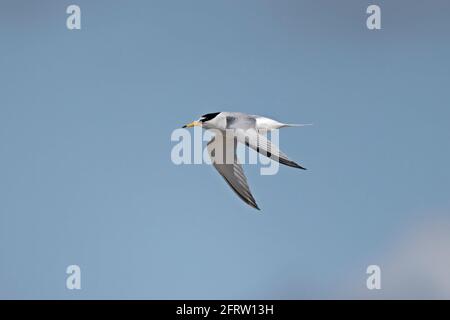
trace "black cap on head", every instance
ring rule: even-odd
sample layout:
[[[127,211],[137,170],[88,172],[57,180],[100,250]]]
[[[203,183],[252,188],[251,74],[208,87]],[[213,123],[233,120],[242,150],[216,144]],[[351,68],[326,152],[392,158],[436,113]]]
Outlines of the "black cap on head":
[[[219,114],[221,113],[219,112],[215,112],[217,113],[209,113],[201,116],[200,122],[203,122],[208,121],[213,119]]]

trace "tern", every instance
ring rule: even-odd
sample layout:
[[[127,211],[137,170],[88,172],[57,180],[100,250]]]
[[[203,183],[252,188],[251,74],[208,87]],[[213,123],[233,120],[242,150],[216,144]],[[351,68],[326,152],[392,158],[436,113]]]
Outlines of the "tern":
[[[215,168],[237,195],[247,204],[255,209],[260,210],[251,192],[245,175],[242,167],[237,158],[236,152],[237,142],[242,143],[267,157],[284,165],[304,170],[307,169],[290,159],[282,152],[272,142],[267,139],[263,133],[268,131],[285,127],[295,127],[304,126],[310,124],[288,124],[279,122],[269,118],[256,115],[251,115],[239,112],[216,112],[203,115],[197,120],[183,126],[183,128],[189,128],[198,126],[215,132],[215,136],[208,142],[207,147],[208,153],[212,163]]]

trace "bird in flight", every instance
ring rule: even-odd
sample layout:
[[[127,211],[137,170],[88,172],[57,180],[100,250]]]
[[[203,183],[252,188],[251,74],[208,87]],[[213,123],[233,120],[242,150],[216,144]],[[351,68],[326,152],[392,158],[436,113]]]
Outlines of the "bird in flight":
[[[215,136],[208,142],[207,147],[208,153],[213,165],[237,195],[247,204],[256,209],[260,210],[249,188],[242,166],[238,161],[236,153],[237,143],[243,143],[248,147],[267,157],[284,165],[305,170],[307,169],[291,160],[270,141],[263,134],[264,132],[285,127],[292,127],[305,126],[305,124],[287,124],[265,117],[237,112],[217,112],[205,114],[196,120],[182,127],[187,128],[198,126],[215,132]]]

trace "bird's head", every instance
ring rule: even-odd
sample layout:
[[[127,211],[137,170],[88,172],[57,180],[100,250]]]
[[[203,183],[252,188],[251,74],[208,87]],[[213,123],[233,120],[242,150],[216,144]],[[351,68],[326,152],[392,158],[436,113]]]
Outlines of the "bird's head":
[[[183,126],[183,128],[188,128],[196,126],[203,126],[207,127],[211,120],[215,119],[218,114],[219,116],[220,112],[215,112],[217,113],[211,113],[203,115],[197,120]]]

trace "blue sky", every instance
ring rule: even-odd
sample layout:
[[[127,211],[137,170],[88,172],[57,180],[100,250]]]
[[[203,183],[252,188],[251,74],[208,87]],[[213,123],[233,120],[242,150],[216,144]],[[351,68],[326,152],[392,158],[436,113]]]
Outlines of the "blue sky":
[[[387,280],[397,260],[389,253],[401,243],[443,241],[433,257],[437,265],[448,265],[448,238],[417,237],[415,232],[436,225],[447,226],[450,210],[449,93],[449,1],[414,2],[406,1],[378,1],[382,11],[382,30],[370,32],[365,25],[367,1],[195,1],[131,1],[126,5],[117,1],[76,1],[82,12],[82,30],[68,31],[66,23],[68,1],[2,1],[0,8],[0,87],[0,298],[150,298],[275,298],[405,297],[408,281],[434,274],[433,270],[421,275],[421,268],[391,290],[387,282],[379,292],[364,292],[367,264],[380,264]],[[313,127],[286,129],[280,133],[281,150],[308,168],[307,172],[283,166],[276,176],[260,176],[258,166],[244,167],[261,213],[243,204],[209,165],[174,165],[170,159],[172,131],[205,113],[225,110],[265,115],[287,123],[314,123]],[[78,264],[82,271],[82,291],[68,291],[65,286],[67,265]],[[450,291],[416,285],[413,297],[450,297]],[[405,255],[401,264],[407,268],[417,260]],[[450,283],[445,273],[437,283]]]

